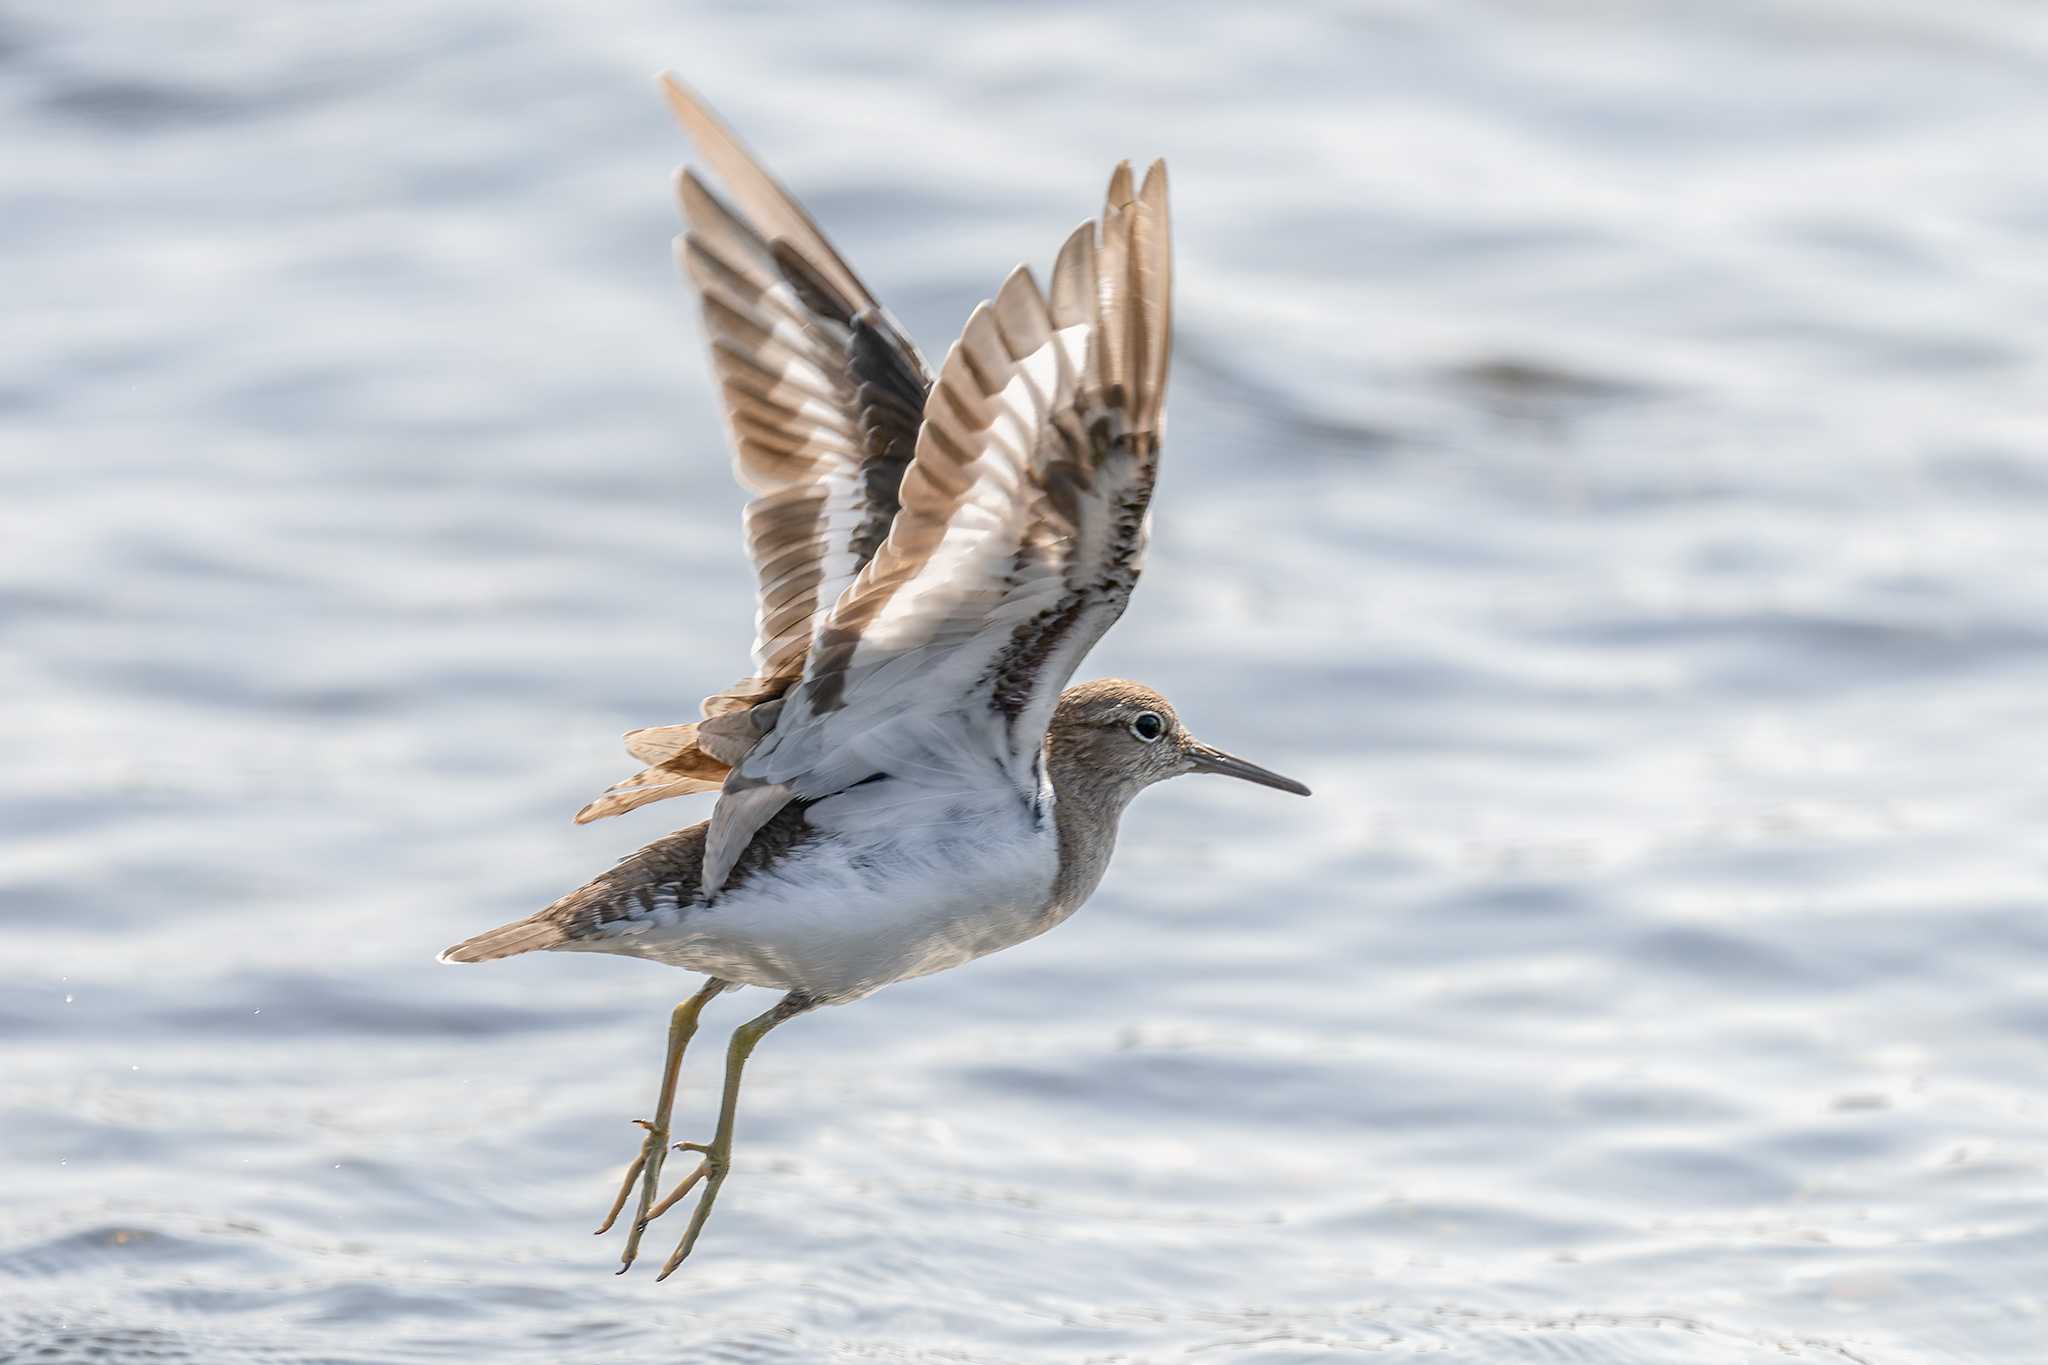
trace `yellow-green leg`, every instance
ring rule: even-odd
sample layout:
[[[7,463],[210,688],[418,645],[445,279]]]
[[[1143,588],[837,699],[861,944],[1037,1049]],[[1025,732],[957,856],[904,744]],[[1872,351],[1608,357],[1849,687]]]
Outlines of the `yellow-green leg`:
[[[671,1014],[666,1061],[654,1120],[635,1121],[647,1131],[640,1153],[629,1168],[604,1222],[596,1231],[600,1236],[612,1227],[637,1181],[641,1184],[641,1197],[625,1248],[620,1274],[633,1263],[646,1225],[652,1216],[650,1211],[658,1185],[659,1174],[667,1152],[671,1118],[684,1051],[696,1031],[703,1006],[728,987],[728,983],[712,977],[698,993],[680,1003]]]
[[[729,1170],[737,1104],[745,1064],[762,1037],[779,1024],[813,1007],[815,1001],[793,992],[774,1007],[735,1029],[728,1048],[722,1104],[713,1139],[709,1144],[677,1144],[680,1149],[701,1153],[699,1166],[656,1211],[654,1217],[671,1206],[700,1181],[705,1185],[682,1239],[656,1279],[665,1279],[688,1257],[694,1247]]]

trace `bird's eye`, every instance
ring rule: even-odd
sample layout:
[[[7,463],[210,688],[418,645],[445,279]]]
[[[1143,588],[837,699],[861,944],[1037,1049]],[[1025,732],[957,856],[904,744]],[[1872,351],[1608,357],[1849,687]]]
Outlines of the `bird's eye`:
[[[1162,716],[1155,712],[1146,711],[1139,714],[1132,720],[1129,727],[1132,734],[1142,742],[1149,743],[1157,741],[1166,731],[1166,724]]]

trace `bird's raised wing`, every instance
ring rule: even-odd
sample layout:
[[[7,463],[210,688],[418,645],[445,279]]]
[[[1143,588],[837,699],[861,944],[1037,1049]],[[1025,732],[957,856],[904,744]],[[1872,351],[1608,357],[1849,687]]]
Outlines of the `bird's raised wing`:
[[[629,751],[650,765],[578,812],[581,823],[671,796],[718,789],[728,770],[769,727],[772,715],[753,715],[800,680],[817,624],[883,542],[898,509],[898,487],[911,460],[930,375],[924,360],[795,200],[755,161],[705,105],[670,75],[661,82],[672,110],[738,206],[729,208],[688,168],[679,175],[678,193],[687,231],[676,240],[679,262],[698,291],[730,429],[736,477],[754,496],[744,513],[745,538],[759,579],[752,675],[704,701],[705,722],[635,731],[626,738]]]
[[[1135,194],[1127,164],[1113,176],[1103,221],[1077,229],[1058,254],[1048,297],[1022,267],[971,316],[927,400],[898,513],[883,544],[820,623],[800,682],[780,699],[771,731],[734,767],[714,814],[707,842],[705,884],[717,888],[757,827],[791,799],[820,800],[882,774],[985,789],[998,775],[1026,800],[1036,797],[1040,748],[1055,703],[1080,660],[1121,613],[1139,574],[1156,467],[1170,343],[1170,238],[1164,165],[1156,162]]]

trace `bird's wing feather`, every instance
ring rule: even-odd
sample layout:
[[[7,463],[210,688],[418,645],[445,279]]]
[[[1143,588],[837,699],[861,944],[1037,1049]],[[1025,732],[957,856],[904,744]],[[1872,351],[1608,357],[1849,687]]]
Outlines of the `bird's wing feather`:
[[[881,544],[898,509],[897,488],[911,459],[930,374],[920,354],[804,211],[692,92],[664,75],[663,93],[706,164],[723,181],[737,208],[724,203],[691,169],[680,173],[677,192],[687,231],[677,239],[678,260],[698,293],[730,431],[737,479],[754,496],[744,513],[745,536],[758,581],[753,673],[703,702],[707,719],[744,712],[775,700],[801,677],[817,624]],[[662,726],[667,752],[635,755],[652,764],[585,807],[576,818],[585,822],[669,796],[715,788],[736,753],[698,745],[696,730]]]
[[[1170,337],[1170,243],[1164,166],[1156,162],[1135,194],[1127,165],[1113,176],[1103,221],[1077,229],[1059,253],[1048,296],[1022,267],[969,320],[925,403],[915,450],[887,538],[819,623],[800,682],[783,698],[774,729],[733,768],[707,834],[705,873],[710,884],[738,857],[757,826],[790,799],[820,800],[880,773],[972,787],[1009,782],[1027,799],[1035,792],[1037,756],[1057,697],[1085,654],[1121,613],[1140,571],[1157,460]]]
[[[787,242],[768,240],[718,200],[690,170],[678,185],[688,230],[677,242],[682,266],[699,292],[731,434],[736,477],[754,496],[745,513],[746,539],[758,576],[754,677],[705,703],[707,716],[776,696],[801,676],[817,617],[827,610],[882,542],[897,510],[897,489],[915,446],[916,414],[928,385],[921,360],[892,324],[869,305],[862,312]]]

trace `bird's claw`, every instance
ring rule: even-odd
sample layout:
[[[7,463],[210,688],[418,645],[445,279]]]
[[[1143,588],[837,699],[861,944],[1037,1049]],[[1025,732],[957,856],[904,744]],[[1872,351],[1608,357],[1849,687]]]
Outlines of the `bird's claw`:
[[[641,1184],[649,1162],[654,1160],[658,1176],[660,1157],[670,1150],[698,1154],[702,1160],[663,1198],[649,1206],[643,1198],[643,1212],[635,1216],[619,1273],[624,1273],[636,1260],[640,1238],[649,1224],[663,1216],[702,1185],[704,1189],[681,1240],[657,1277],[662,1280],[675,1271],[690,1253],[709,1214],[711,1204],[730,1167],[729,1151],[721,1150],[717,1144],[686,1141],[668,1144],[664,1133],[649,1121],[635,1120],[648,1134],[620,1185],[619,1192],[597,1234],[607,1232],[616,1224],[636,1184]]]
[[[686,1142],[674,1144],[672,1149],[700,1154],[701,1160],[667,1195],[635,1219],[619,1273],[629,1269],[637,1255],[638,1243],[647,1226],[670,1211],[702,1185],[702,1191],[681,1239],[657,1276],[658,1281],[673,1273],[690,1254],[707,1219],[713,1202],[730,1169],[729,1153],[712,1144]],[[599,1232],[608,1231],[615,1223],[635,1182],[641,1178],[648,1157],[644,1151],[629,1170],[619,1195]]]
[[[632,1123],[648,1132],[640,1151],[630,1166],[621,1183],[619,1191],[600,1227],[593,1234],[602,1235],[614,1225],[633,1189],[654,1153],[665,1152],[666,1133],[650,1121],[635,1119]]]
[[[682,1237],[656,1277],[657,1282],[664,1280],[676,1270],[692,1252],[730,1168],[729,1144],[678,1144],[700,1153],[702,1158],[695,1168],[651,1215],[650,1219],[666,1211],[686,1196],[702,1181],[703,1187]]]

